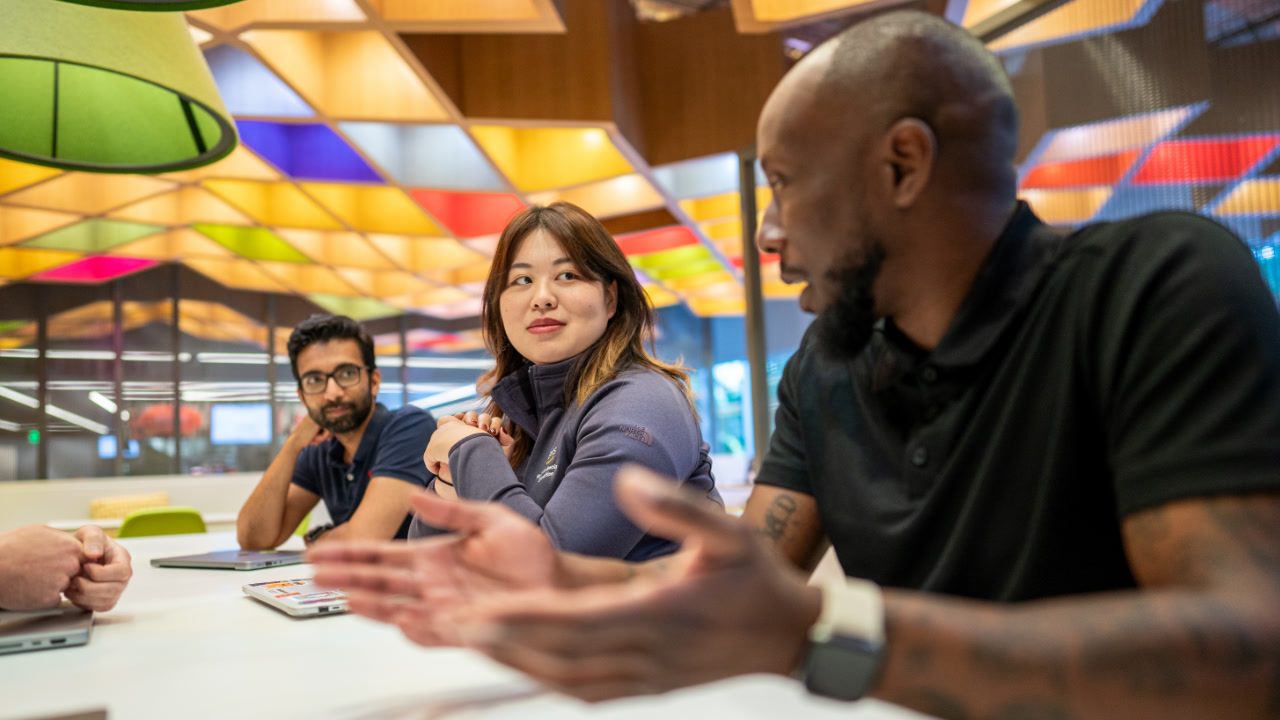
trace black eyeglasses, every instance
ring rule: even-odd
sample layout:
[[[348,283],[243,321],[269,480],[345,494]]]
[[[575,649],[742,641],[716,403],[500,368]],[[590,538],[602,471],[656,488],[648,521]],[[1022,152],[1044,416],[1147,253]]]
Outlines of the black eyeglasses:
[[[355,386],[359,382],[362,371],[372,369],[368,366],[359,366],[348,364],[337,367],[332,373],[309,372],[303,375],[298,382],[303,394],[320,394],[325,392],[330,377],[334,380],[340,388],[347,388]]]

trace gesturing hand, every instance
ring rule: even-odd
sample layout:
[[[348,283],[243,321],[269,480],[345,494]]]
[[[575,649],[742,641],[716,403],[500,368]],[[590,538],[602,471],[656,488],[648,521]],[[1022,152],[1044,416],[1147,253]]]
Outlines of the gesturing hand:
[[[570,590],[552,586],[521,592],[489,593],[442,610],[439,625],[455,627],[463,642],[562,691],[589,700],[656,692],[753,672],[789,673],[798,664],[806,643],[807,630],[817,619],[821,602],[819,589],[806,587],[804,577],[763,545],[740,519],[707,509],[705,502],[644,470],[629,467],[620,474],[617,486],[619,503],[633,521],[659,536],[680,540],[684,548],[672,557],[666,571],[627,582]]]
[[[435,527],[450,530],[455,534],[411,542],[333,543],[310,550],[307,557],[317,565],[316,582],[329,587],[340,587],[349,593],[351,611],[379,621],[396,624],[411,640],[427,646],[457,644],[458,639],[449,624],[440,622],[443,610],[480,596],[551,587],[559,582],[559,562],[557,553],[541,529],[505,506],[443,499],[420,492],[409,499],[422,520]]]
[[[485,413],[478,413],[474,411],[468,411],[464,413],[456,413],[454,417],[473,427],[484,430],[498,440],[506,457],[510,460],[515,441],[506,428],[503,418]]]

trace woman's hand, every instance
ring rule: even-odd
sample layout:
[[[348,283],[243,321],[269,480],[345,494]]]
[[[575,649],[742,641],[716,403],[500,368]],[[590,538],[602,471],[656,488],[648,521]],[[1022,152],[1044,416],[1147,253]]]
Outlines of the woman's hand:
[[[470,411],[463,413],[457,413],[454,417],[471,426],[485,431],[498,440],[506,457],[510,460],[511,455],[514,445],[514,438],[507,431],[503,418],[485,413],[478,413],[474,411]]]
[[[469,425],[453,416],[446,416],[439,419],[437,428],[432,435],[423,457],[424,463],[428,471],[443,479],[447,482],[453,483],[449,470],[448,455],[456,443],[469,436],[485,432]]]

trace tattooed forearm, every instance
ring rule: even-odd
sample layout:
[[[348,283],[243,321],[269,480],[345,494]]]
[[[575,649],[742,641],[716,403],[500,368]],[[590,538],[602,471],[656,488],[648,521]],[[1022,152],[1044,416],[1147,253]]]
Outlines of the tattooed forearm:
[[[773,501],[765,513],[763,521],[763,527],[757,529],[757,533],[775,542],[779,542],[786,536],[788,525],[798,506],[794,498],[787,494],[780,494]]]

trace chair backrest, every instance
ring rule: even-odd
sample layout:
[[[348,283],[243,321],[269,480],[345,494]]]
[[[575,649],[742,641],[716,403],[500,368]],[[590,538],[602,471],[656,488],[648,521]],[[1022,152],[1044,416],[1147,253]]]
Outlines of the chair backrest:
[[[206,533],[206,526],[200,513],[195,508],[176,506],[149,508],[134,511],[125,517],[117,536],[121,538],[147,536],[198,533]]]

